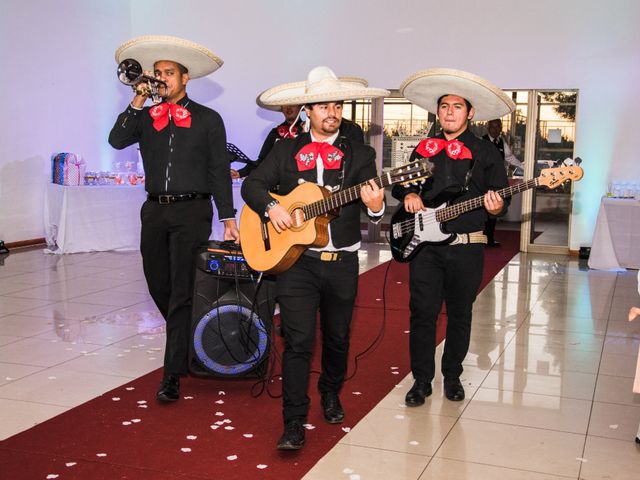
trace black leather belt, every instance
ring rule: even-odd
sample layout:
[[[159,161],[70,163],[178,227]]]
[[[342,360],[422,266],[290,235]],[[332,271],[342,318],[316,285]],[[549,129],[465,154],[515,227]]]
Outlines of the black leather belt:
[[[345,251],[326,251],[306,250],[303,255],[323,261],[330,261],[328,262],[337,261],[352,256],[357,255],[357,252]]]
[[[188,194],[161,194],[157,195],[153,194],[148,194],[147,199],[152,201],[156,201],[162,204],[168,204],[176,202],[192,200],[197,199],[209,199],[212,197],[208,194],[194,193]]]

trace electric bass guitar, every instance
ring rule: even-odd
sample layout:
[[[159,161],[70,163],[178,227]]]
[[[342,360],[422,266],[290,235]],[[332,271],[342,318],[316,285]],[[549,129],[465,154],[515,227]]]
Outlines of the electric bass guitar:
[[[271,222],[262,213],[258,214],[247,205],[243,207],[240,218],[240,240],[244,257],[252,269],[266,273],[277,274],[285,271],[310,247],[322,247],[327,245],[329,240],[328,227],[329,222],[338,215],[337,208],[360,199],[360,189],[366,185],[368,181],[332,194],[329,190],[311,182],[303,183],[286,195],[271,194],[279,203],[287,209],[293,220],[293,227],[277,233]],[[393,169],[372,180],[381,188],[398,183],[417,183],[432,174],[425,161],[415,161]]]
[[[406,212],[402,204],[391,218],[389,240],[393,258],[399,262],[409,262],[423,245],[445,245],[453,242],[458,234],[446,232],[443,224],[466,212],[483,207],[483,195],[462,202],[449,205],[445,202],[434,208],[429,208],[414,214]],[[580,180],[584,174],[582,168],[576,165],[562,167],[543,169],[539,177],[496,191],[501,197],[505,198],[537,186],[545,186],[551,189],[556,188],[568,180]]]

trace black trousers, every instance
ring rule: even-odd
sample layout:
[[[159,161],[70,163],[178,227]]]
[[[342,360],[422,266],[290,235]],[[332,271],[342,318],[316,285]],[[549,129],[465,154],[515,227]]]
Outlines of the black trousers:
[[[317,313],[320,312],[320,324],[322,335],[322,370],[317,386],[321,393],[331,392],[340,393],[347,370],[351,318],[357,292],[358,278],[358,258],[355,252],[334,262],[327,262],[304,255],[288,270],[277,277],[276,288],[285,343],[282,372],[283,376],[283,414],[285,422],[295,418],[306,419],[310,402],[308,392],[311,358],[314,350]]]
[[[472,306],[482,279],[484,255],[484,244],[467,244],[450,246],[424,246],[410,263],[410,356],[412,373],[416,380],[431,382],[435,374],[436,322],[444,301],[446,305],[447,317],[446,338],[441,368],[444,378],[458,378],[463,370],[462,363],[468,351],[470,337],[472,314]]]
[[[207,199],[197,199],[169,204],[160,204],[156,201],[146,201],[141,208],[141,251],[143,262],[143,269],[150,293],[156,305],[166,321],[166,343],[164,361],[164,374],[176,374],[183,375],[188,373],[188,359],[191,323],[191,315],[196,252],[199,245],[208,240],[210,235],[213,212],[211,201]]]

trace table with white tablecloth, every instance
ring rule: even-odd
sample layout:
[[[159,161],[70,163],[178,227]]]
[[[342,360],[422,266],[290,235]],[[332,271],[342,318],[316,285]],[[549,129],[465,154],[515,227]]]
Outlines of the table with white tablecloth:
[[[119,185],[97,186],[65,186],[54,184],[49,184],[46,191],[44,217],[46,242],[49,247],[47,252],[56,254],[99,251],[117,251],[138,250],[140,242],[140,209],[147,196],[143,186],[123,186]],[[211,238],[222,240],[224,226],[218,220],[214,210],[214,219]],[[243,204],[240,194],[240,183],[234,183],[233,188],[234,205],[238,212],[238,216]]]
[[[603,197],[601,203],[592,242],[588,265],[594,269],[616,269],[627,268],[636,269],[640,268],[640,200]]]

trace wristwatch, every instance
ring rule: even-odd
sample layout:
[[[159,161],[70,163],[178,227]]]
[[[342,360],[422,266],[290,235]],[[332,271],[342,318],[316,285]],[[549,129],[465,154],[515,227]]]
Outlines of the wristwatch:
[[[273,200],[267,204],[265,208],[265,216],[268,216],[268,212],[277,205],[280,203],[276,200]]]

